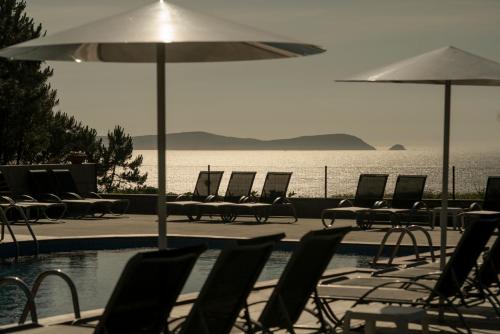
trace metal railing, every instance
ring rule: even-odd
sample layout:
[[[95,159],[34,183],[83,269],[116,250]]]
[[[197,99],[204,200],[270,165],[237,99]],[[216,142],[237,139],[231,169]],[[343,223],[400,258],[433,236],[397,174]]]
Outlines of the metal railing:
[[[441,168],[434,166],[377,166],[373,167],[367,166],[309,166],[303,167],[287,165],[279,166],[252,165],[244,166],[236,165],[230,166],[212,165],[176,165],[167,167],[167,192],[179,194],[193,191],[199,170],[225,171],[219,191],[224,193],[231,171],[256,171],[257,173],[253,189],[258,194],[261,190],[267,171],[289,171],[293,174],[288,192],[297,197],[307,197],[312,198],[345,197],[352,196],[355,192],[359,176],[363,173],[385,173],[390,175],[387,183],[386,194],[390,195],[394,188],[396,179],[398,174],[417,175],[427,175],[426,194],[437,197],[441,190]],[[500,175],[500,168],[476,168],[452,166],[450,172],[450,198],[455,199],[464,194],[481,198],[480,194],[485,189],[487,177],[493,175]],[[142,169],[149,173],[147,185],[156,187],[156,165],[143,165]]]

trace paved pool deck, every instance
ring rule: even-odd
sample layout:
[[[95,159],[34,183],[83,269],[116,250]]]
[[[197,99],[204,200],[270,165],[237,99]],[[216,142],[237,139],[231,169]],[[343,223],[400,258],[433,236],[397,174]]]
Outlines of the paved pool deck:
[[[295,223],[289,223],[289,219],[274,219],[266,223],[257,223],[249,218],[243,218],[235,222],[227,224],[222,223],[217,219],[206,219],[196,222],[191,222],[187,218],[179,216],[172,216],[168,218],[167,235],[172,236],[202,236],[232,238],[245,238],[274,233],[285,232],[287,239],[299,240],[307,231],[324,228],[320,219],[311,219],[301,218]],[[81,219],[65,219],[56,222],[42,221],[30,224],[39,240],[63,238],[117,236],[148,235],[152,236],[157,235],[157,226],[156,215],[142,215],[130,214],[125,216]],[[382,228],[365,231],[357,229],[347,235],[343,242],[347,243],[379,245],[386,231]],[[12,226],[18,240],[30,240],[28,230],[24,224],[19,223]],[[461,235],[459,231],[448,228],[447,246],[455,246]],[[440,238],[440,228],[432,230],[426,227],[432,239],[434,246],[438,246]],[[344,219],[337,219],[334,226],[357,226],[353,220]],[[428,245],[423,233],[416,232],[415,236],[419,245]],[[395,235],[389,239],[388,244],[395,244],[397,236]],[[406,236],[402,244],[411,245],[410,239]]]
[[[42,221],[31,225],[39,240],[94,237],[155,236],[157,232],[156,216],[150,215],[131,215],[124,216],[74,220],[69,218],[58,222]],[[301,219],[297,222],[291,224],[284,220],[274,220],[264,224],[256,223],[251,219],[246,219],[225,225],[216,219],[209,219],[198,222],[191,222],[181,216],[173,216],[168,219],[168,236],[239,238],[244,238],[267,234],[282,232],[286,233],[287,239],[296,240],[309,231],[324,228],[319,219]],[[480,305],[467,310],[467,320],[472,329],[472,333],[500,333],[500,319],[493,314],[492,308],[485,305]],[[345,237],[344,243],[354,244],[379,245],[385,232],[382,228],[365,231],[356,229]],[[275,282],[267,281],[263,288],[255,290],[250,297],[250,301],[267,300]],[[438,320],[436,314],[432,312],[431,319],[431,333],[450,333],[457,332],[452,328],[447,326]],[[190,307],[190,302],[196,298],[196,294],[190,294],[180,297],[185,303],[181,306],[174,308],[173,316],[185,315]],[[19,240],[29,240],[30,238],[25,225],[17,224],[12,227]],[[351,307],[351,302],[337,301],[332,306],[337,315],[341,315]],[[448,233],[448,246],[455,246],[461,235],[459,231],[449,228]],[[42,322],[48,324],[60,323],[71,319],[73,315],[65,315],[43,320]],[[433,230],[427,229],[433,241],[434,246],[439,245],[440,235],[440,228]],[[355,226],[355,222],[351,220],[340,219],[335,222],[339,226]],[[460,326],[456,318],[452,315],[447,315],[445,323]],[[314,325],[314,320],[305,314],[301,322],[310,325]],[[392,324],[385,324],[382,333],[390,332],[395,333]],[[258,307],[252,310],[253,318],[258,318],[262,307]],[[422,329],[417,325],[411,325],[411,333],[420,333]],[[422,245],[426,243],[423,235],[416,233],[417,241]],[[98,314],[102,310],[85,311],[85,315]],[[344,268],[337,271],[349,272],[353,268]],[[390,240],[389,244],[395,243],[395,237]],[[361,275],[370,275],[365,270]],[[405,240],[404,244],[409,244],[409,240]],[[2,243],[9,241],[5,239]]]

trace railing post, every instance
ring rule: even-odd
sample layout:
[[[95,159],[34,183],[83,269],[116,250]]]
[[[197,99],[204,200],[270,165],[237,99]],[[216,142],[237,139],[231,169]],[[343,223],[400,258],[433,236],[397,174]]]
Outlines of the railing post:
[[[455,166],[452,166],[452,198],[453,200],[457,199],[455,197],[455,177],[456,175],[455,176],[456,169],[455,171]]]
[[[209,196],[211,193],[210,189],[211,187],[210,175],[211,167],[209,163],[207,170],[208,168],[208,192],[207,196]]]
[[[328,196],[327,190],[328,188],[328,168],[325,164],[324,169],[324,198],[327,198]]]

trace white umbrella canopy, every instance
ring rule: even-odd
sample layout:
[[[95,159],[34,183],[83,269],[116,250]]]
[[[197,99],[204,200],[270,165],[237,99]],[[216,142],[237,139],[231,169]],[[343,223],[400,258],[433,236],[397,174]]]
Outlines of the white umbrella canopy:
[[[325,51],[319,47],[294,41],[286,38],[225,20],[187,10],[167,2],[159,1],[128,12],[99,20],[49,36],[32,40],[9,47],[0,52],[1,56],[14,59],[41,60],[123,62],[157,62],[156,48],[158,43],[163,43],[166,62],[209,62],[285,58],[320,53]]]
[[[339,82],[359,82],[392,83],[435,84],[445,85],[445,91],[443,147],[441,211],[440,215],[441,241],[440,256],[442,269],[444,269],[447,239],[446,235],[448,200],[449,154],[451,85],[496,86],[500,86],[500,63],[481,57],[454,47],[450,46],[442,48],[411,58],[343,80],[335,80]]]
[[[165,115],[165,62],[200,62],[233,61],[284,58],[312,55],[326,51],[315,45],[297,42],[286,38],[225,20],[194,12],[164,1],[158,1],[125,13],[102,19],[52,35],[28,41],[0,50],[0,56],[14,60],[45,60],[81,62],[86,61],[146,63],[156,63],[157,71],[157,129],[158,161],[158,245],[160,249],[166,248],[166,216]]]

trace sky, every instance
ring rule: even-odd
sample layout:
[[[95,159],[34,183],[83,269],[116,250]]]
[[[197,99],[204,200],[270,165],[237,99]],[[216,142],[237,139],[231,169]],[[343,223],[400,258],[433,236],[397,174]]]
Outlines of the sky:
[[[204,131],[230,136],[272,139],[331,133],[345,133],[354,135],[381,149],[399,143],[411,148],[439,148],[442,144],[444,90],[443,86],[353,83],[340,83],[335,81],[445,46],[451,45],[500,62],[500,1],[494,0],[187,0],[174,0],[174,4],[324,47],[328,52],[319,55],[281,60],[211,63],[167,64],[167,132]],[[55,70],[51,83],[58,92],[60,103],[59,109],[75,117],[103,134],[116,125],[122,125],[130,135],[154,134],[156,130],[156,92],[155,65],[148,64],[82,63],[47,62]],[[452,87],[451,148],[500,149],[500,87]],[[145,0],[27,0],[28,12],[50,34],[150,3]]]

